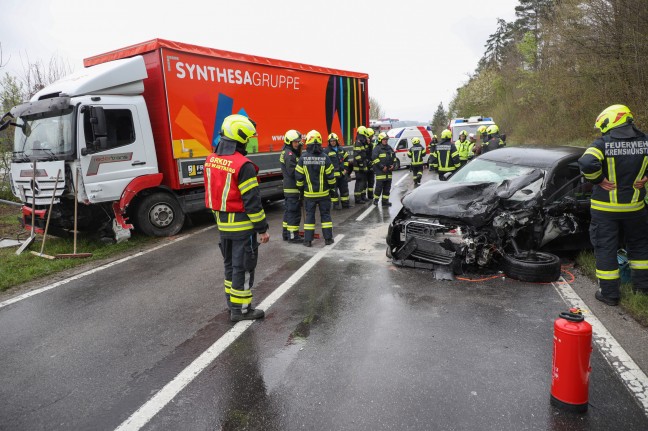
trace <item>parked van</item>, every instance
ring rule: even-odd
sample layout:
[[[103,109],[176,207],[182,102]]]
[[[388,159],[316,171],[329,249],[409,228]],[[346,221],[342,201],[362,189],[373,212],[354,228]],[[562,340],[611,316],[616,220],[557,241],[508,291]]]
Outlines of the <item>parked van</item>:
[[[459,139],[459,135],[462,131],[466,131],[467,134],[473,133],[476,137],[478,134],[477,129],[482,126],[486,126],[487,127],[496,124],[491,117],[474,116],[467,118],[456,118],[451,120],[449,128],[452,130],[453,138],[453,142]]]
[[[412,146],[412,138],[417,137],[421,140],[421,145],[424,145],[427,154],[429,154],[429,146],[432,136],[430,131],[426,130],[426,126],[412,126],[410,127],[401,127],[392,129],[387,132],[389,138],[388,143],[395,151],[397,158],[395,169],[408,166],[411,164],[411,159],[406,155]]]

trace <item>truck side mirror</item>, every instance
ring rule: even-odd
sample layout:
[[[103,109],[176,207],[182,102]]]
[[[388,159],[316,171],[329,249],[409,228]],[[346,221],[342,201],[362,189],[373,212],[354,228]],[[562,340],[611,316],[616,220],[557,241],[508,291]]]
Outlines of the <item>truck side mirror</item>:
[[[107,137],[106,117],[103,108],[98,106],[90,106],[90,122],[92,126],[92,130],[95,140],[100,137]]]

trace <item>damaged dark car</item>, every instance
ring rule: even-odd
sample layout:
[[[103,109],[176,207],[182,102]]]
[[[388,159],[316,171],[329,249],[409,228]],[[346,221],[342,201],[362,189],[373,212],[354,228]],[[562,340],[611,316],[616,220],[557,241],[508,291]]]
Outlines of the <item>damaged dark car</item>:
[[[431,269],[437,279],[452,279],[454,275],[476,270],[493,269],[502,270],[509,277],[524,281],[539,282],[555,281],[561,276],[560,258],[551,252],[562,250],[578,250],[590,247],[588,235],[591,184],[584,181],[580,173],[577,161],[585,149],[572,147],[533,148],[527,147],[508,147],[489,152],[474,159],[456,173],[447,181],[428,181],[402,198],[403,207],[390,225],[387,237],[387,255],[395,265]]]

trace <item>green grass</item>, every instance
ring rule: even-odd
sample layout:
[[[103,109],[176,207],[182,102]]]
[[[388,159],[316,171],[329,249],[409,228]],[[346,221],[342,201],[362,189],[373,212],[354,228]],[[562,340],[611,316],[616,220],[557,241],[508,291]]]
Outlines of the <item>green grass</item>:
[[[622,308],[643,326],[648,326],[648,295],[636,294],[632,291],[632,283],[622,283],[621,288],[621,300],[620,304]],[[594,255],[591,251],[584,251],[579,254],[577,258],[577,263],[583,273],[594,282],[596,282],[596,267]]]
[[[145,246],[160,240],[139,235],[134,235],[128,241],[117,244],[105,244],[93,238],[77,238],[77,253],[92,253],[92,257],[86,258],[72,258],[52,260],[33,255],[30,251],[40,252],[42,237],[38,236],[28,249],[19,255],[14,254],[17,248],[13,247],[0,249],[0,291],[4,291],[20,284],[91,262],[113,257],[117,258],[121,253],[129,251],[134,252],[141,250]],[[43,254],[51,255],[62,254],[71,254],[74,248],[72,238],[61,238],[47,237]]]

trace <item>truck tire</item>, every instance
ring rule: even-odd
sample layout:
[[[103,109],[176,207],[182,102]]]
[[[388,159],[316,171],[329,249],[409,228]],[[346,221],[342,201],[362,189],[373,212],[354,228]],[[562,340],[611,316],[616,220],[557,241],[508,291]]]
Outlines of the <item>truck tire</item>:
[[[551,282],[556,281],[560,277],[561,271],[560,259],[556,255],[549,253],[537,251],[522,251],[516,255],[504,254],[503,269],[505,275],[513,279],[530,282]]]
[[[184,225],[185,215],[179,203],[171,194],[159,192],[144,197],[139,203],[136,210],[136,225],[145,235],[158,237],[171,236],[177,234]]]

